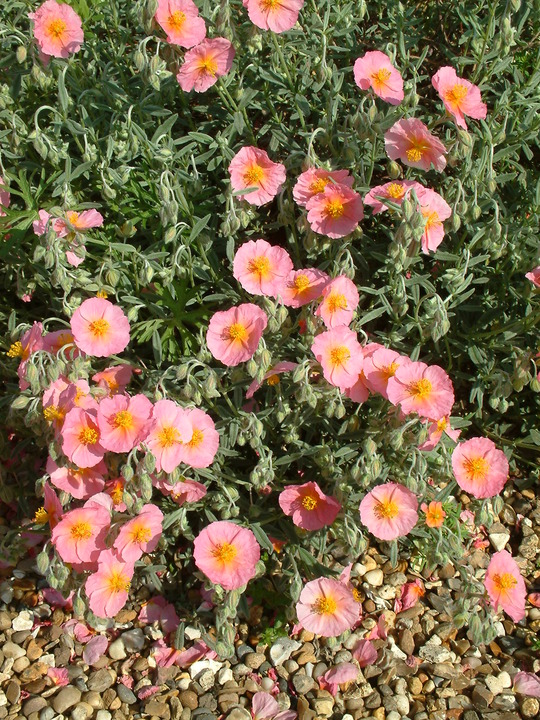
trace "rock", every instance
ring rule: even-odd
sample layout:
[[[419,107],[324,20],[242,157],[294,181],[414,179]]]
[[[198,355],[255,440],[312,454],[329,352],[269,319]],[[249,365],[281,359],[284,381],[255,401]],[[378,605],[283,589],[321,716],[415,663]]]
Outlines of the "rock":
[[[250,712],[243,708],[233,708],[227,716],[227,720],[251,720],[252,717]]]
[[[380,567],[375,569],[371,570],[365,574],[363,579],[370,585],[374,587],[379,587],[383,585],[384,579],[384,575]]]
[[[168,706],[165,702],[162,702],[158,699],[151,699],[144,705],[144,712],[152,716],[156,716],[165,720],[169,720],[170,716],[170,710]]]
[[[14,681],[10,681],[7,686],[5,690],[5,694],[9,704],[13,706],[17,704],[19,700],[21,693],[21,689],[19,684]]]
[[[94,710],[91,706],[86,703],[82,702],[75,706],[71,712],[71,720],[85,720],[93,715]]]
[[[311,704],[317,716],[324,718],[328,718],[333,715],[334,699],[327,691],[320,691],[318,696],[312,700]]]
[[[282,665],[284,661],[289,659],[293,652],[301,648],[303,644],[288,637],[280,637],[272,646],[269,652],[271,660],[274,666]]]
[[[226,712],[239,703],[239,697],[237,693],[224,691],[226,692],[221,692],[218,698],[218,707],[222,712]]]
[[[26,655],[30,662],[33,662],[39,659],[43,654],[43,649],[38,645],[34,639],[31,639],[26,648]]]
[[[179,697],[180,701],[184,708],[188,708],[191,710],[198,708],[198,698],[195,692],[189,690],[185,690],[180,693]]]
[[[494,696],[498,695],[503,692],[504,688],[502,683],[499,677],[493,675],[489,675],[485,677],[485,682],[489,690]]]
[[[222,668],[217,675],[217,680],[218,684],[222,685],[233,680],[233,671],[229,668]]]
[[[400,695],[396,694],[385,698],[383,702],[385,709],[388,713],[395,712],[399,714],[399,716],[405,716],[409,713],[410,705],[408,698],[404,695]]]
[[[23,716],[27,717],[32,714],[40,711],[47,706],[47,700],[42,697],[34,697],[27,700],[24,704],[22,708]]]
[[[51,706],[47,706],[42,709],[39,714],[39,720],[52,720],[55,716],[56,714],[54,710]]]
[[[261,653],[255,653],[251,652],[244,657],[244,664],[251,669],[258,669],[266,659],[265,655]]]
[[[203,691],[206,692],[214,687],[215,681],[215,673],[209,668],[205,668],[196,676],[196,680],[199,684]]]
[[[504,693],[499,695],[495,697],[491,708],[504,711],[511,711],[517,709],[517,701],[516,697],[512,694],[508,693]]]
[[[133,691],[120,682],[116,688],[117,696],[120,698],[121,702],[131,705],[136,703],[137,699]]]
[[[510,533],[506,532],[496,532],[494,533],[490,532],[489,537],[490,542],[493,548],[497,551],[503,550],[510,539]]]
[[[189,672],[191,679],[199,681],[199,675],[205,670],[210,670],[212,675],[212,684],[213,682],[213,677],[221,668],[223,663],[213,660],[205,659],[194,662],[189,668]]]
[[[19,631],[32,630],[34,622],[34,615],[30,610],[26,610],[19,613],[13,620],[11,625],[14,631]]]
[[[5,611],[0,611],[0,633],[12,627],[12,622],[11,617],[9,613]]]
[[[491,691],[487,688],[478,683],[477,683],[474,688],[472,692],[472,701],[475,706],[479,708],[486,708],[490,706],[493,701],[494,697]]]
[[[421,658],[433,664],[440,663],[451,660],[452,656],[447,648],[442,646],[440,638],[434,636],[422,647],[419,649],[418,653]]]
[[[25,656],[25,652],[23,648],[10,641],[8,641],[3,645],[2,649],[5,658],[15,660],[24,656]]]
[[[404,653],[408,656],[412,656],[415,650],[415,645],[413,633],[408,629],[406,628],[401,631],[399,638],[399,646]]]
[[[146,641],[145,637],[141,628],[134,628],[123,633],[120,637],[122,639],[124,646],[127,651],[132,653],[139,652],[144,648]]]
[[[57,713],[62,714],[68,709],[80,702],[82,693],[79,689],[71,685],[62,688],[59,693],[55,695],[52,701],[52,706]]]
[[[532,697],[528,697],[522,700],[521,707],[521,713],[523,718],[532,718],[537,717],[540,710],[540,704],[537,698]]]
[[[116,660],[121,660],[126,658],[127,654],[125,648],[124,643],[121,637],[112,642],[108,649],[108,654],[111,659]]]
[[[109,711],[102,709],[101,709],[97,712],[95,720],[112,720],[112,715]]]
[[[310,677],[302,673],[296,673],[292,679],[292,683],[298,695],[301,696],[305,695],[316,687],[317,683]]]
[[[87,684],[88,689],[101,693],[110,688],[115,683],[115,679],[111,673],[107,668],[103,668],[96,671],[91,674]]]
[[[508,672],[504,671],[502,671],[498,676],[499,682],[500,680],[501,685],[504,689],[508,689],[512,687],[512,680]]]
[[[83,697],[83,701],[87,703],[95,709],[99,710],[104,707],[103,700],[101,696],[98,692],[94,691],[90,691],[85,693]]]

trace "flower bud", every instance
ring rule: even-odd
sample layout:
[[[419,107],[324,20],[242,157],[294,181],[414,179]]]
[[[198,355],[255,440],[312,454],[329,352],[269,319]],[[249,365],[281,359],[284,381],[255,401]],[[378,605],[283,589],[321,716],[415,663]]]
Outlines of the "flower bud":
[[[387,163],[387,173],[390,178],[394,180],[400,177],[401,173],[401,168],[399,164],[395,161],[391,161]]]
[[[17,48],[16,55],[17,62],[21,64],[25,62],[27,55],[27,51],[25,46],[22,45]]]
[[[144,54],[138,49],[133,53],[133,60],[136,67],[139,72],[141,72],[146,68],[147,64],[147,60]]]

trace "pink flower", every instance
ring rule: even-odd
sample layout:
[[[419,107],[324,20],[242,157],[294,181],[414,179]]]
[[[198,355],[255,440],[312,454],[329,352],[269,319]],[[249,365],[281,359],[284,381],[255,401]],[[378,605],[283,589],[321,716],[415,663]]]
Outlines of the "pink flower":
[[[182,89],[187,93],[193,89],[197,92],[204,92],[216,83],[219,77],[224,76],[230,71],[235,54],[235,50],[230,41],[221,37],[211,39],[206,39],[185,54],[184,61],[176,77]]]
[[[98,406],[97,421],[100,433],[100,442],[105,449],[117,453],[129,452],[145,438],[150,426],[150,419],[153,407],[151,402],[145,395],[139,394],[132,397],[119,394],[102,399]]]
[[[43,406],[43,415],[46,420],[50,422],[57,438],[60,436],[66,414],[74,405],[77,394],[77,389],[74,383],[69,383],[62,375],[60,378],[51,384],[44,393],[42,398]]]
[[[66,513],[52,531],[52,541],[63,561],[67,563],[78,564],[95,563],[101,553],[105,548],[105,539],[110,526],[110,514],[106,509],[100,506],[94,506],[75,509]]]
[[[165,496],[170,496],[173,501],[180,506],[187,502],[196,502],[207,494],[207,489],[203,484],[188,478],[181,477],[176,483],[168,483],[162,480],[153,479],[153,485],[161,491]]]
[[[180,621],[173,604],[169,603],[161,596],[155,596],[142,605],[138,618],[139,621],[144,624],[151,624],[158,622],[161,626],[166,636],[175,631],[178,626]]]
[[[387,55],[379,51],[369,51],[362,57],[357,59],[354,64],[354,76],[355,82],[363,91],[372,88],[374,93],[383,100],[393,105],[399,105],[404,97],[402,76],[399,71],[395,68]]]
[[[193,468],[204,468],[210,466],[213,461],[219,446],[219,434],[215,429],[215,425],[211,417],[202,410],[196,408],[187,411],[187,418],[192,426],[192,438],[181,446],[181,457],[182,461]]]
[[[516,674],[513,679],[513,690],[517,693],[540,698],[540,678],[537,674],[521,671]]]
[[[500,494],[508,478],[509,470],[509,464],[504,453],[496,447],[492,440],[482,437],[475,437],[457,445],[452,454],[452,467],[457,482],[461,489],[477,498],[488,498]]]
[[[308,211],[307,219],[313,231],[334,239],[347,236],[355,230],[363,216],[363,206],[361,196],[346,186],[328,183],[322,192],[315,195],[307,202],[306,207]]]
[[[331,329],[342,325],[347,326],[351,323],[356,308],[359,302],[359,295],[356,286],[353,281],[343,275],[334,279],[327,283],[322,292],[323,300],[316,310],[315,315],[321,317],[327,328]]]
[[[98,383],[98,386],[107,390],[109,395],[113,395],[117,393],[123,393],[126,387],[131,380],[133,373],[133,367],[128,364],[122,364],[110,367],[92,376],[92,380]]]
[[[52,354],[56,355],[61,351],[67,349],[69,346],[69,353],[65,356],[73,358],[80,356],[79,350],[75,347],[73,335],[70,330],[66,329],[61,330],[48,333],[43,337],[43,349]]]
[[[42,324],[38,322],[34,322],[33,326],[22,335],[21,340],[12,344],[7,352],[7,357],[12,358],[19,357],[21,360],[17,372],[19,379],[19,387],[22,391],[28,389],[30,386],[26,379],[26,370],[29,359],[33,353],[43,349],[43,343],[42,334],[43,328]]]
[[[387,389],[389,379],[394,376],[399,366],[411,361],[408,357],[401,355],[395,351],[382,347],[377,348],[373,352],[366,355],[367,345],[364,349],[364,365],[363,370],[365,377],[365,383],[371,392],[377,392],[388,400]]]
[[[74,406],[66,415],[62,429],[63,444],[62,449],[71,462],[80,468],[88,468],[93,467],[101,461],[105,453],[105,449],[100,441],[100,434],[95,411],[87,411]]]
[[[429,366],[421,362],[408,362],[399,366],[393,376],[389,378],[387,388],[388,398],[392,404],[401,406],[402,411],[405,415],[416,413],[421,417],[437,420],[450,414],[454,401],[454,394],[451,380],[443,369],[435,365]]]
[[[413,529],[418,519],[418,502],[414,493],[398,483],[386,483],[376,487],[365,496],[360,504],[360,520],[377,539],[388,541],[405,536]]]
[[[352,652],[353,657],[358,663],[361,668],[374,664],[377,660],[378,653],[370,640],[365,639],[361,639],[355,646]]]
[[[401,205],[404,199],[408,197],[412,189],[416,190],[418,196],[418,191],[424,187],[417,182],[405,180],[393,180],[382,185],[372,188],[364,198],[364,204],[372,207],[372,213],[375,214],[388,210],[388,207],[381,198],[385,198],[396,204]]]
[[[328,275],[320,270],[312,269],[303,269],[299,270],[292,270],[283,281],[278,290],[278,295],[284,305],[295,308],[305,305],[320,297],[326,284],[330,279]]]
[[[293,269],[293,263],[287,251],[278,246],[273,246],[263,239],[245,242],[236,252],[233,263],[233,274],[235,278],[246,291],[252,294],[275,297],[281,284]]]
[[[256,391],[257,391],[266,380],[268,385],[272,386],[276,385],[280,382],[279,378],[279,374],[294,370],[298,365],[298,363],[284,361],[279,363],[278,363],[266,372],[261,383],[256,380],[252,381],[246,393],[246,399],[251,399]]]
[[[99,555],[97,571],[88,577],[85,584],[85,591],[89,601],[89,606],[93,613],[99,617],[106,618],[113,618],[125,604],[127,600],[129,587],[134,573],[134,563],[121,559],[113,549],[106,549]]]
[[[270,693],[264,692],[256,692],[252,698],[252,702],[251,713],[254,720],[294,720],[297,716],[297,712],[290,710],[281,711],[278,703]]]
[[[52,484],[59,489],[69,493],[75,498],[85,500],[102,491],[105,485],[104,476],[107,472],[107,468],[104,462],[100,461],[95,467],[81,469],[81,468],[60,467],[49,457],[47,461],[46,468],[47,472],[50,476]]]
[[[326,690],[335,697],[340,689],[341,684],[346,686],[350,683],[356,681],[359,670],[357,666],[351,663],[341,663],[327,670],[319,679],[319,684],[322,690]]]
[[[47,675],[52,681],[55,686],[60,687],[65,686],[69,684],[69,678],[68,669],[64,668],[48,667],[47,671]]]
[[[271,30],[277,33],[281,33],[290,30],[297,22],[299,13],[304,4],[305,0],[243,0],[243,5],[247,7],[249,18],[256,27],[266,30]]]
[[[71,319],[71,327],[75,343],[79,349],[89,355],[97,357],[105,357],[122,352],[129,343],[130,335],[130,327],[129,322],[122,309],[103,298],[96,297],[85,300],[74,313]]]
[[[540,287],[540,265],[536,267],[530,272],[525,274],[525,277],[531,281],[535,286],[536,287]]]
[[[347,186],[351,189],[354,179],[347,170],[328,171],[322,168],[311,168],[300,174],[293,189],[293,197],[297,204],[302,207],[306,207],[308,201],[316,195],[322,193],[328,184],[337,184]]]
[[[45,481],[43,489],[44,505],[35,512],[34,523],[43,525],[48,522],[51,530],[57,525],[63,514],[63,508],[56,494],[51,485]]]
[[[442,241],[444,236],[444,230],[443,221],[451,216],[452,212],[450,207],[440,195],[431,189],[419,187],[417,190],[417,195],[420,206],[420,211],[426,222],[424,232],[421,238],[422,250],[425,255],[435,251]]]
[[[450,420],[448,416],[446,416],[437,421],[434,421],[429,427],[429,432],[428,439],[418,447],[423,451],[429,451],[435,448],[444,433],[449,436],[452,440],[457,441],[461,433],[461,430],[451,429]]]
[[[493,555],[487,568],[484,584],[492,606],[496,612],[499,606],[517,623],[526,616],[525,608],[526,586],[516,562],[508,551],[502,550]]]
[[[278,163],[273,163],[265,151],[252,146],[245,146],[234,157],[229,166],[229,171],[233,190],[238,193],[249,188],[256,188],[256,190],[245,194],[238,194],[238,197],[253,205],[260,206],[269,202],[277,195],[285,181],[286,175],[285,165]]]
[[[99,227],[103,225],[104,219],[102,215],[95,209],[91,209],[80,212],[74,211],[67,211],[64,218],[59,218],[54,221],[54,229],[59,237],[64,237],[71,232],[75,232],[82,233],[87,230],[95,227]],[[40,220],[42,219],[41,212],[40,210]]]
[[[308,631],[324,637],[335,637],[352,628],[360,617],[360,606],[356,601],[351,590],[340,581],[328,578],[319,578],[307,583],[303,589],[296,607],[299,624]]]
[[[446,515],[441,502],[431,501],[428,506],[426,503],[422,503],[421,510],[426,514],[425,522],[428,527],[437,528],[442,526]]]
[[[51,219],[51,215],[44,209],[40,209],[38,213],[38,219],[33,221],[32,225],[34,232],[37,236],[41,236],[47,233],[50,219]]]
[[[458,77],[453,67],[443,66],[432,78],[433,86],[441,98],[448,113],[454,116],[457,125],[465,130],[467,127],[465,115],[476,119],[485,119],[487,114],[487,106],[481,99],[480,88],[468,81]]]
[[[357,381],[363,365],[363,359],[362,348],[358,342],[356,333],[345,326],[340,326],[316,335],[311,350],[322,367],[324,376],[329,383],[342,389],[353,386]]]
[[[402,586],[400,598],[395,600],[394,607],[394,612],[397,613],[403,612],[408,609],[416,605],[420,597],[425,596],[425,590],[423,582],[418,578],[413,581],[406,583]]]
[[[123,525],[113,545],[117,552],[119,557],[126,561],[133,563],[141,558],[144,553],[150,553],[155,549],[162,534],[163,513],[155,504],[145,504],[137,516]]]
[[[316,482],[308,482],[302,485],[287,485],[279,496],[279,505],[285,514],[292,517],[294,524],[306,530],[317,530],[332,524],[341,508],[341,504],[332,497],[324,494]]]
[[[182,461],[182,448],[184,443],[188,443],[192,439],[193,429],[187,411],[171,400],[164,399],[155,403],[152,414],[152,425],[149,433],[146,438],[145,443],[156,458],[156,468],[158,472],[162,470],[170,474]]]
[[[430,133],[426,125],[419,120],[414,118],[398,120],[385,134],[385,149],[391,160],[400,160],[406,165],[428,171],[432,163],[436,170],[441,171],[446,167],[446,149],[440,140]]]
[[[365,375],[366,361],[376,350],[385,348],[377,343],[369,343],[362,348],[363,360],[362,370],[359,373],[356,382],[349,388],[344,389],[345,395],[355,402],[362,403],[368,399],[370,393],[370,389],[367,384]]]
[[[81,17],[68,5],[63,3],[58,3],[54,0],[46,0],[35,12],[27,14],[34,24],[33,33],[41,51],[44,55],[60,58],[66,58],[72,53],[78,52],[84,39]]]
[[[206,28],[204,20],[200,17],[198,9],[192,0],[158,0],[158,7],[154,18],[167,35],[167,42],[186,48],[190,48],[202,42],[206,35]]]
[[[220,311],[215,313],[210,320],[206,337],[208,347],[213,356],[227,366],[235,366],[250,359],[255,352],[257,348],[268,321],[266,313],[254,304],[246,303],[232,308],[226,311]]]
[[[5,190],[0,190],[0,217],[7,215],[2,209],[2,207],[6,209],[10,206],[10,199],[11,197],[9,191]],[[5,185],[7,184],[3,177],[0,175],[0,185]]]
[[[234,590],[242,587],[256,575],[256,565],[260,558],[260,547],[252,531],[227,521],[220,521],[212,523],[202,530],[194,541],[194,558],[196,566],[214,583],[219,584],[226,590]]]

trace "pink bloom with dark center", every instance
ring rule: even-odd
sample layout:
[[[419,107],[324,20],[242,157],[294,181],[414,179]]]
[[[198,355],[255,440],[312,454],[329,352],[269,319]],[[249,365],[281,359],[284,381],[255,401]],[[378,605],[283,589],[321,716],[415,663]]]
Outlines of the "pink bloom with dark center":
[[[150,553],[155,549],[162,534],[163,513],[155,504],[145,504],[137,516],[123,525],[113,545],[117,552],[119,557],[128,562],[134,562],[140,559],[144,553]]]
[[[447,219],[451,216],[452,212],[451,208],[441,196],[433,190],[426,188],[417,188],[417,195],[420,206],[420,211],[425,220],[425,225],[424,232],[421,238],[422,251],[425,255],[435,251],[443,240],[444,234],[444,228],[443,221]]]
[[[504,453],[496,447],[493,441],[484,437],[475,437],[457,445],[452,454],[452,466],[455,478],[461,489],[477,498],[488,498],[500,494],[508,479],[509,471],[509,463]]]
[[[235,278],[246,291],[252,294],[275,297],[282,283],[293,269],[293,263],[286,250],[278,246],[271,245],[265,240],[259,239],[254,241],[249,241],[240,246],[236,252],[233,263],[233,274]]]
[[[305,0],[243,0],[243,5],[247,8],[249,17],[253,24],[257,27],[264,30],[270,30],[277,33],[282,33],[291,29],[297,22],[299,13],[304,4]]]
[[[245,303],[225,311],[216,312],[210,320],[206,337],[208,347],[213,356],[227,366],[235,366],[250,359],[254,354],[257,348],[268,321],[266,313],[254,304]]]
[[[293,197],[296,203],[302,207],[306,207],[308,201],[316,195],[322,193],[328,184],[334,184],[343,185],[351,188],[354,180],[347,170],[328,171],[322,168],[311,168],[300,174],[293,189]]]
[[[143,394],[139,394],[132,397],[119,394],[102,399],[98,406],[97,421],[100,432],[100,442],[107,450],[118,453],[129,452],[138,444],[145,439],[150,427],[150,420],[153,406],[150,400]]]
[[[49,457],[47,461],[46,469],[50,477],[52,484],[59,489],[69,493],[75,498],[85,500],[102,491],[105,484],[104,477],[107,473],[107,468],[104,462],[100,461],[96,466],[84,469],[66,466],[61,468]]]
[[[334,279],[327,283],[322,292],[323,300],[316,310],[314,315],[321,317],[327,328],[331,329],[342,325],[347,326],[350,324],[354,316],[354,312],[359,302],[359,295],[356,286],[353,281],[343,275]]]
[[[183,462],[193,468],[204,468],[209,467],[212,463],[219,447],[219,435],[215,428],[215,425],[211,417],[205,412],[196,408],[187,411],[187,418],[192,426],[192,438],[181,446],[181,458]]]
[[[351,590],[344,584],[338,580],[327,578],[319,578],[307,583],[303,589],[296,607],[296,611],[300,626],[310,632],[325,637],[335,637],[352,628],[359,619],[360,611],[360,605],[356,601]]]
[[[256,391],[263,385],[266,380],[267,385],[274,386],[280,383],[279,374],[285,372],[289,372],[295,369],[298,365],[298,363],[284,361],[279,363],[278,363],[265,373],[261,382],[253,380],[246,393],[246,399],[251,399]]]
[[[122,352],[128,345],[130,337],[130,324],[122,309],[103,298],[96,297],[85,300],[74,313],[71,319],[71,327],[75,343],[79,349],[89,355],[97,357],[105,357]]]
[[[297,308],[307,304],[320,297],[325,286],[330,279],[328,275],[322,271],[315,269],[302,269],[298,270],[292,270],[283,281],[278,290],[278,294],[279,298],[283,304],[290,307]]]
[[[286,172],[284,164],[272,162],[265,151],[252,146],[245,146],[234,157],[229,166],[232,188],[240,199],[244,199],[252,205],[261,206],[271,201],[281,189],[286,179]],[[249,193],[244,194],[240,191],[250,189]]]
[[[126,603],[129,589],[134,572],[134,562],[122,560],[112,548],[102,551],[98,560],[98,569],[86,579],[85,590],[88,599],[90,608],[96,616],[104,618],[113,618]]]
[[[152,413],[152,423],[150,431],[145,440],[146,444],[155,457],[156,461],[156,468],[158,472],[162,470],[170,474],[182,461],[182,448],[184,443],[188,443],[192,439],[193,429],[186,410],[170,400],[164,399],[155,403]]]
[[[316,482],[308,482],[302,485],[287,485],[279,496],[279,504],[284,513],[292,518],[295,525],[306,530],[318,530],[333,523],[341,508],[341,504],[332,497],[324,494]]]
[[[193,90],[200,93],[205,91],[215,84],[220,76],[224,76],[230,71],[235,54],[235,50],[229,40],[220,37],[211,39],[206,39],[185,54],[184,61],[176,77],[182,89],[186,92]]]
[[[362,348],[357,339],[357,334],[345,326],[340,326],[316,335],[311,350],[322,367],[325,379],[331,384],[342,389],[352,387],[357,381],[363,366],[363,355]]]
[[[306,207],[308,211],[307,219],[312,230],[317,233],[334,239],[347,236],[355,230],[364,216],[362,199],[360,195],[344,185],[332,184],[328,183],[322,192],[315,195],[307,202]]]
[[[256,565],[260,558],[260,547],[252,531],[228,521],[220,521],[212,523],[202,530],[194,541],[194,558],[196,566],[214,583],[219,584],[226,590],[233,590],[244,586],[256,573]]]
[[[371,392],[382,394],[381,395],[388,400],[387,389],[389,379],[394,376],[399,366],[411,361],[408,357],[401,355],[395,351],[387,348],[381,347],[365,358],[363,371],[365,376],[365,383]]]
[[[485,119],[487,115],[487,106],[481,99],[480,89],[470,82],[457,76],[456,71],[451,66],[443,66],[432,78],[433,86],[441,98],[448,113],[454,117],[457,126],[467,130],[466,115],[475,119]]]
[[[118,393],[123,393],[126,387],[131,380],[133,373],[133,366],[126,364],[119,365],[110,367],[92,376],[92,379],[101,387],[108,391],[109,396]]]
[[[453,440],[457,442],[462,430],[452,429],[449,417],[445,416],[439,420],[432,422],[429,428],[429,432],[428,439],[419,446],[419,450],[426,451],[433,450],[439,442],[444,433]]]
[[[531,271],[532,272],[526,273],[525,277],[531,281],[535,286],[536,287],[540,287],[540,265],[536,267]]]
[[[110,514],[105,508],[95,505],[95,506],[79,508],[67,512],[52,531],[52,542],[64,562],[75,564],[82,564],[95,563],[103,550],[105,550],[105,539],[110,526]]]
[[[204,20],[200,17],[198,9],[192,0],[158,0],[158,7],[154,18],[167,35],[167,42],[186,48],[190,48],[202,42],[206,35],[206,28]]]
[[[383,100],[393,105],[398,105],[404,100],[403,79],[399,71],[395,68],[390,59],[386,54],[380,51],[369,51],[362,57],[357,59],[354,64],[354,76],[355,82],[363,91],[372,88],[374,93]]]
[[[88,468],[93,467],[101,461],[105,453],[105,449],[100,441],[100,433],[97,421],[97,415],[95,411],[87,411],[74,406],[66,415],[62,429],[62,450],[73,464],[80,468]]]
[[[446,165],[446,149],[442,142],[432,134],[424,123],[414,118],[398,120],[385,134],[385,149],[391,160],[400,160],[406,165],[428,171],[433,163],[435,170],[442,171]]]
[[[517,623],[526,616],[525,606],[526,590],[525,583],[516,562],[508,551],[502,550],[493,555],[487,568],[484,584],[492,606],[496,612],[499,606]]]
[[[321,689],[326,690],[331,693],[331,695],[335,697],[342,686],[348,687],[349,684],[356,681],[359,670],[357,666],[351,663],[341,663],[331,668],[318,678]]]
[[[405,415],[416,413],[421,417],[437,420],[449,415],[454,403],[454,394],[452,382],[444,370],[436,365],[429,366],[424,363],[411,361],[400,365],[393,376],[389,378],[387,388],[388,398],[393,405],[400,405],[402,411]]]
[[[382,185],[372,188],[364,198],[364,204],[372,207],[372,213],[375,214],[388,210],[388,206],[384,203],[384,199],[387,199],[395,204],[400,205],[409,196],[412,189],[419,190],[424,188],[421,184],[415,181],[403,180],[393,180]]]
[[[415,494],[400,484],[394,483],[386,483],[376,487],[364,497],[360,504],[360,520],[374,536],[381,540],[392,540],[405,536],[413,529],[418,519],[418,502]]]
[[[78,52],[84,39],[81,17],[68,5],[63,3],[58,3],[54,0],[47,0],[35,11],[27,15],[33,22],[33,33],[41,52],[45,55],[60,58],[67,58],[70,54]]]

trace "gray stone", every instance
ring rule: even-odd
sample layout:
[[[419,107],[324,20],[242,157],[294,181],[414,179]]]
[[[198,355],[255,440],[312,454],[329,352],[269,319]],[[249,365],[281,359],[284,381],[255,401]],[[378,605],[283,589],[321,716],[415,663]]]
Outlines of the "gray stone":
[[[93,708],[85,703],[81,703],[76,705],[71,712],[71,720],[85,720],[90,717],[93,713]]]
[[[122,633],[121,638],[124,644],[125,649],[129,652],[140,652],[144,648],[146,640],[141,628],[135,628]]]
[[[244,660],[245,665],[252,669],[258,669],[266,659],[264,654],[260,653],[255,653],[251,652],[251,653],[245,655]]]
[[[87,684],[89,690],[92,690],[98,692],[103,692],[112,686],[115,681],[113,677],[107,668],[103,668],[91,674]]]
[[[58,694],[53,697],[52,704],[54,709],[57,713],[61,714],[81,701],[81,691],[75,687],[69,685],[62,688]]]
[[[436,642],[435,639],[441,642],[439,638],[434,638],[419,649],[418,653],[420,657],[428,662],[434,663],[442,663],[451,660],[451,655],[449,650]]]
[[[234,708],[227,714],[227,720],[253,720],[250,712],[243,708]]]
[[[316,687],[316,682],[310,677],[304,674],[296,673],[292,679],[292,683],[298,695],[301,696],[305,695]]]
[[[52,720],[55,716],[56,714],[54,710],[51,706],[47,706],[42,709],[39,714],[39,720]]]
[[[131,705],[137,702],[137,699],[133,691],[120,682],[116,688],[117,695],[122,702]]]
[[[96,717],[95,720],[112,720],[112,715],[109,711],[102,709],[101,709],[96,713]]]
[[[478,683],[475,686],[472,693],[472,700],[474,705],[479,708],[486,708],[490,706],[493,701],[494,697],[490,690]]]
[[[409,713],[410,705],[408,698],[404,695],[391,695],[393,696],[386,697],[383,702],[386,711],[389,713],[393,711],[399,713],[400,716],[405,716]]]
[[[112,642],[108,649],[108,654],[111,659],[116,660],[121,660],[126,658],[127,654],[125,648],[124,643],[121,637]]]
[[[32,714],[40,711],[47,706],[47,701],[45,698],[36,696],[27,700],[24,704],[22,708],[23,716],[27,717]]]
[[[303,644],[288,637],[280,637],[272,646],[269,651],[270,657],[274,666],[282,665],[284,661],[289,659],[292,653],[302,647]]]
[[[17,659],[21,657],[25,656],[25,652],[23,648],[10,641],[7,641],[2,648],[5,658],[10,659]]]
[[[210,668],[206,668],[198,675],[197,675],[196,679],[199,684],[204,692],[209,690],[214,687],[215,681],[215,674]]]

